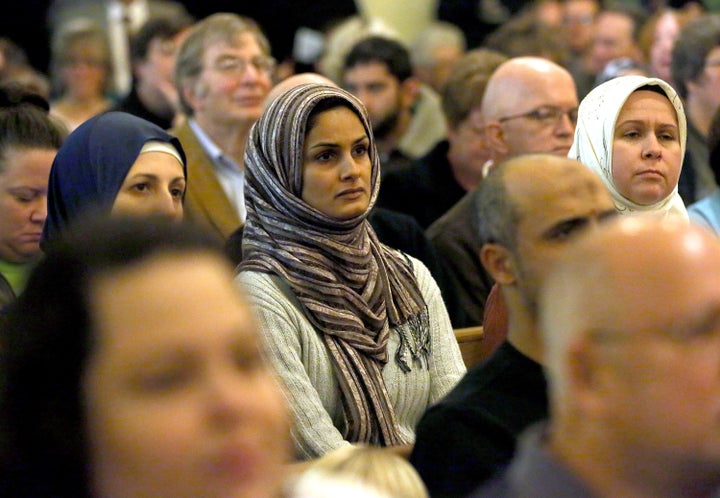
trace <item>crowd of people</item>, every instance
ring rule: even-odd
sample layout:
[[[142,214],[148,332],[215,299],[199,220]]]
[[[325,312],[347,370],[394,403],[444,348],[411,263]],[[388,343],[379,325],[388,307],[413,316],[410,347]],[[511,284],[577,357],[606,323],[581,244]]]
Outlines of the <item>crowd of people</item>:
[[[23,47],[0,33],[0,496],[20,497],[189,497],[292,498],[331,496],[378,498],[542,497],[720,497],[720,354],[720,16],[710,3],[577,0],[439,1],[435,18],[409,32],[384,17],[371,16],[368,1],[298,14],[292,42],[278,32],[276,1],[262,8],[184,4],[173,0],[52,0],[47,10],[48,68],[34,66]],[[460,350],[458,330],[482,330],[482,357],[471,364]]]

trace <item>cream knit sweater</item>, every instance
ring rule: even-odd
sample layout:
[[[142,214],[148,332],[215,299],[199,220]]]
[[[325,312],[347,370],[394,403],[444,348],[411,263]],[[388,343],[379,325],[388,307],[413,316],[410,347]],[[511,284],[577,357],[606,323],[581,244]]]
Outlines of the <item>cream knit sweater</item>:
[[[270,275],[253,271],[239,273],[236,281],[246,291],[254,305],[256,316],[265,344],[265,352],[271,364],[279,375],[294,420],[293,435],[298,458],[305,459],[316,457],[347,443],[338,429],[342,423],[342,410],[339,387],[333,371],[332,361],[320,336],[301,312],[299,301],[293,296],[287,296],[284,291]],[[413,364],[410,373],[403,373],[395,361],[395,353],[399,345],[399,335],[391,332],[388,346],[389,360],[382,371],[390,398],[395,410],[401,433],[406,440],[414,441],[414,428],[427,407],[441,398],[458,382],[466,370],[438,287],[426,267],[416,259],[411,258],[419,287],[428,306],[431,342],[430,347],[429,369]]]

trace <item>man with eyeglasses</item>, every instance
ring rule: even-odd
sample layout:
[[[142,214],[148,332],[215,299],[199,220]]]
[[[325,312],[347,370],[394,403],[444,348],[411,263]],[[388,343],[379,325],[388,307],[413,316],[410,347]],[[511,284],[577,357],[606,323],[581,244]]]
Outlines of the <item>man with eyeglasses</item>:
[[[525,153],[549,153],[565,157],[572,144],[578,105],[578,101],[573,78],[567,70],[549,60],[535,57],[519,57],[508,60],[498,67],[490,78],[482,100],[480,118],[486,152],[486,171],[496,162]],[[475,228],[478,224],[477,214],[473,207],[476,189],[469,192],[446,213],[427,229],[428,237],[446,261],[451,279],[455,282],[456,295],[461,309],[450,315],[455,328],[482,325],[486,302],[493,283],[479,262],[480,241]],[[493,336],[488,336],[486,340],[489,349],[500,344],[503,332]]]
[[[720,240],[698,226],[642,217],[619,217],[581,238],[565,252],[541,286],[539,325],[543,340],[543,354],[549,386],[550,420],[531,427],[521,437],[516,457],[504,473],[472,498],[557,497],[645,497],[662,498],[685,497],[704,498],[717,497],[720,486],[720,296]]]
[[[671,72],[675,88],[684,101],[687,120],[687,146],[678,187],[679,192],[687,205],[713,194],[717,186],[712,169],[709,163],[709,148],[707,142],[713,117],[720,107],[720,14],[705,14],[690,22],[683,27],[673,49],[671,61]]]
[[[182,142],[188,160],[188,185],[185,201],[185,218],[204,226],[224,241],[245,221],[244,184],[244,152],[249,130],[262,113],[264,101],[271,88],[275,62],[270,55],[269,43],[258,25],[251,19],[228,13],[219,13],[208,17],[195,25],[182,44],[176,61],[175,80],[179,95],[181,108],[187,118],[184,123],[171,130]]]

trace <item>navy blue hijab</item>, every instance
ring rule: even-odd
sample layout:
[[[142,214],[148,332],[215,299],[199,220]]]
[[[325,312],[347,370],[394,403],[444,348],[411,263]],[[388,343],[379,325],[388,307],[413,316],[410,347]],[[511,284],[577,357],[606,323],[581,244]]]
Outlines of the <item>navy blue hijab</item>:
[[[184,174],[187,179],[186,157],[179,140],[151,122],[124,112],[108,112],[94,117],[84,123],[71,133],[60,148],[54,160],[49,179],[47,214],[41,241],[41,248],[57,239],[67,226],[88,210],[109,213],[123,182],[145,143],[151,141],[158,141],[173,144],[182,159]]]

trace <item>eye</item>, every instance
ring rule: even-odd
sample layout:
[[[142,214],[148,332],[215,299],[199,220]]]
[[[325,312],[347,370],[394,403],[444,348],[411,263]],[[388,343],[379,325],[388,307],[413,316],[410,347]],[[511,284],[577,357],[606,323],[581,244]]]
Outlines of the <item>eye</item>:
[[[149,190],[151,185],[147,182],[142,182],[134,184],[131,188],[131,189],[136,191],[139,192],[145,192]]]
[[[34,200],[35,196],[29,195],[15,195],[14,198],[18,203],[25,204],[31,203]]]
[[[623,135],[624,138],[633,139],[638,138],[641,136],[639,132],[635,130],[629,130],[631,131],[626,131]]]
[[[12,191],[11,190],[10,194],[15,201],[21,204],[27,204],[32,202],[36,200],[40,194],[39,192],[31,190],[25,189],[20,190]]]
[[[260,353],[257,349],[249,349],[245,346],[241,348],[239,346],[234,352],[233,357],[233,361],[238,371],[243,372],[253,372],[264,367],[263,359]]]
[[[359,144],[354,147],[353,150],[353,154],[357,157],[363,156],[367,154],[368,152],[368,148],[367,144],[362,143],[364,144]]]
[[[331,160],[334,156],[334,155],[333,151],[327,150],[323,151],[322,151],[315,155],[315,160],[321,162],[327,162]]]
[[[138,391],[149,393],[163,393],[175,391],[181,388],[190,382],[192,378],[192,371],[184,366],[168,366],[168,368],[161,368],[154,371],[139,373],[133,380],[133,384]]]
[[[185,192],[185,188],[171,188],[170,192],[173,197],[178,198],[182,198]]]
[[[578,219],[573,219],[560,223],[552,228],[547,234],[547,239],[556,242],[562,242],[567,240],[576,235],[588,225],[588,219],[582,218],[576,218]]]
[[[658,136],[659,139],[663,141],[675,141],[676,139],[675,135],[671,133],[660,133]]]

